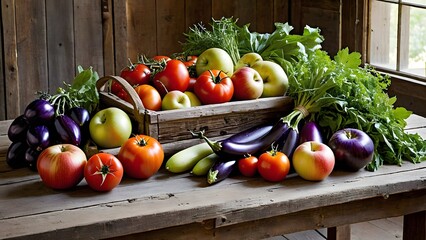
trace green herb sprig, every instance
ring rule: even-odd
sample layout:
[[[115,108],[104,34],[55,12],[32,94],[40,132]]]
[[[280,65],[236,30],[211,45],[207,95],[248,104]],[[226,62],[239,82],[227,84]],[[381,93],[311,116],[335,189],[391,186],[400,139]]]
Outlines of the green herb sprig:
[[[99,95],[96,86],[96,82],[99,78],[99,74],[90,67],[84,70],[81,66],[77,66],[78,74],[73,80],[71,84],[63,82],[64,86],[57,89],[56,93],[52,94],[45,92],[38,92],[40,98],[48,100],[55,107],[56,115],[60,115],[64,114],[67,110],[73,107],[82,107],[86,109],[91,113],[96,109],[99,103]]]

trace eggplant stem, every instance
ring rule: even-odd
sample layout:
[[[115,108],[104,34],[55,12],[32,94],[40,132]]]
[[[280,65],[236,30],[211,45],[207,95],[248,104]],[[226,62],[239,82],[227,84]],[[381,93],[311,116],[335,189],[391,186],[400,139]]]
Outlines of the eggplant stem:
[[[206,143],[211,147],[214,152],[218,152],[221,151],[222,147],[221,143],[217,141],[213,141],[208,138],[204,135],[204,130],[203,130],[196,132],[189,130],[193,137],[196,137],[205,140]]]
[[[212,184],[216,182],[217,178],[217,175],[219,171],[217,170],[213,171],[209,171],[207,179],[208,184]]]

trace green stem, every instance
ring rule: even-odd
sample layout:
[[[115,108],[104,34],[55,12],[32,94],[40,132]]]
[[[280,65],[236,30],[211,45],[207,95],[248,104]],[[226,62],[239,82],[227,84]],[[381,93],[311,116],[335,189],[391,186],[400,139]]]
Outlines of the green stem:
[[[220,143],[221,142],[213,141],[211,140],[204,135],[204,131],[195,132],[191,131],[190,132],[193,137],[197,137],[206,141],[207,144],[211,147],[214,152],[217,152],[221,151],[222,147]]]

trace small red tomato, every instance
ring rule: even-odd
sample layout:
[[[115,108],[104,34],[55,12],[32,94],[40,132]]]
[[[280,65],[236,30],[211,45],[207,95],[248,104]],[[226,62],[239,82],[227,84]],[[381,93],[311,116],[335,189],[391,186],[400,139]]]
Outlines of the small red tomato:
[[[109,191],[116,187],[121,181],[123,176],[123,167],[121,163],[114,155],[107,153],[98,153],[90,157],[84,169],[84,176],[86,181],[91,188],[97,191]]]
[[[124,88],[116,81],[112,80],[111,85],[111,93],[116,94],[122,90]]]
[[[158,55],[153,57],[152,56],[152,60],[159,62],[165,61],[166,62],[170,60],[171,60],[171,58],[167,56],[162,55]]]
[[[203,104],[211,104],[229,102],[232,98],[234,91],[232,80],[223,72],[219,70],[209,70],[204,72],[198,77],[196,82],[194,85],[194,91],[197,96]]]
[[[152,86],[147,84],[142,84],[144,85],[140,85],[135,88],[136,93],[138,94],[145,108],[146,109],[156,111],[161,110],[162,102],[162,101],[161,97],[158,91]]]
[[[151,73],[150,68],[143,64],[132,64],[122,70],[121,71],[120,76],[126,80],[129,84],[133,86],[137,85],[148,84],[150,80]]]
[[[197,60],[197,56],[187,56],[186,59],[183,60],[184,63],[186,67],[190,67],[195,65]]]
[[[261,154],[258,161],[258,172],[265,180],[273,182],[277,182],[283,180],[287,175],[290,169],[290,162],[288,158],[285,154],[274,149]]]
[[[127,102],[131,102],[131,99],[128,93],[123,89],[120,90],[120,91],[115,94],[121,99]]]
[[[241,174],[247,177],[252,177],[256,175],[257,171],[258,158],[254,156],[248,156],[238,160],[238,168]]]
[[[118,154],[118,159],[122,162],[123,166],[125,172],[129,177],[141,179],[146,179],[154,175],[160,168],[163,162],[164,158],[164,152],[162,146],[159,141],[152,137],[145,135],[137,135],[131,138],[130,138],[122,145]]]

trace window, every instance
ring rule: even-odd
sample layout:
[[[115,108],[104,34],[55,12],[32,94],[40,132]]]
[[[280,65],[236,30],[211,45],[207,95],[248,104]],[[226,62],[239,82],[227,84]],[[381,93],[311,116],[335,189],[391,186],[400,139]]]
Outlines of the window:
[[[426,0],[371,0],[369,5],[370,9],[369,14],[369,38],[367,62],[374,66],[378,69],[392,73],[420,80],[426,82]]]

